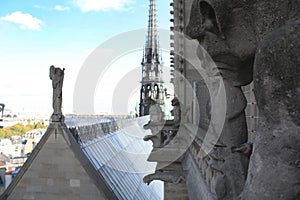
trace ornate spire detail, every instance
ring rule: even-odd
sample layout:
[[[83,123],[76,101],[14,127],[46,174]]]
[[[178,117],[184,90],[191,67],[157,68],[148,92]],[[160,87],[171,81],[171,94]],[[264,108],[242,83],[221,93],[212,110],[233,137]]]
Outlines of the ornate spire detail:
[[[162,76],[163,71],[162,70],[162,63],[160,57],[159,45],[158,38],[157,28],[156,9],[156,5],[155,0],[150,0],[149,14],[148,29],[145,47],[144,49],[142,63],[142,74],[140,104],[140,116],[149,115],[150,104],[157,104],[161,107],[164,103],[164,90]]]
[[[146,60],[148,63],[159,62],[159,50],[158,39],[157,28],[156,9],[156,5],[155,0],[150,0],[149,18],[148,25],[148,31],[146,43]]]

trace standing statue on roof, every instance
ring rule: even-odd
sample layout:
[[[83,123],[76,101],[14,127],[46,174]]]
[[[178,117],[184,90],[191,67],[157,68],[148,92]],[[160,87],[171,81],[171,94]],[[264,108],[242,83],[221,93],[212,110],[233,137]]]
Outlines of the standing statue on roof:
[[[49,74],[51,81],[52,79],[53,95],[53,109],[54,111],[51,117],[52,122],[61,122],[64,120],[64,116],[62,114],[62,91],[64,75],[64,71],[65,69],[56,68],[52,65],[50,68],[50,74]]]

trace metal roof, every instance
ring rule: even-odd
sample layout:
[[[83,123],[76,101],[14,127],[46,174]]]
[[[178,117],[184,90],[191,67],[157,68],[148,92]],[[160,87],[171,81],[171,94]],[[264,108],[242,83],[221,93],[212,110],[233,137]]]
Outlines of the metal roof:
[[[152,143],[143,141],[143,136],[151,134],[143,129],[142,125],[149,121],[149,116],[136,119],[131,119],[136,122],[134,123],[128,121],[129,126],[118,127],[118,119],[108,118],[99,119],[91,118],[90,119],[84,118],[67,118],[65,122],[69,128],[75,128],[78,135],[78,141],[83,151],[98,172],[118,198],[127,200],[132,199],[149,199],[154,200],[159,199],[163,199],[163,183],[159,181],[153,181],[150,185],[146,185],[143,181],[143,176],[155,172],[156,163],[148,162],[146,161],[152,149]]]

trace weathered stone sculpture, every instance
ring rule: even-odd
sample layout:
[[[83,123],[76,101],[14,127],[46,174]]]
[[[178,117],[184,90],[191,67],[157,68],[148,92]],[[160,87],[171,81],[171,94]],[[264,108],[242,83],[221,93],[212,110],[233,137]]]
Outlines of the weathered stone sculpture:
[[[183,181],[185,181],[186,175],[186,171],[157,171],[156,173],[148,175],[144,177],[143,181],[149,185],[153,180],[162,180],[162,181],[176,184],[181,183]]]
[[[160,123],[159,124],[163,123],[163,113],[159,104],[157,104],[154,100],[149,97],[149,98],[145,100],[145,104],[149,107],[149,110],[150,120],[148,124],[152,124],[152,125],[156,124]]]
[[[147,100],[146,98],[146,103],[149,108],[150,120],[148,123],[144,125],[144,129],[150,129],[152,133],[152,135],[148,135],[144,137],[144,140],[147,141],[151,140],[154,148],[160,148],[164,146],[166,140],[170,141],[169,137],[171,137],[171,133],[170,135],[168,131],[163,131],[166,120],[165,122],[164,118],[164,114],[159,104],[155,104],[157,103],[149,97]]]
[[[145,103],[148,108],[149,106],[149,110],[150,120],[147,124],[144,125],[144,129],[150,129],[153,135],[151,136],[146,136],[145,139],[147,141],[151,138],[155,139],[152,137],[156,135],[161,131],[164,125],[164,114],[159,104],[157,104],[154,100],[149,97],[149,98],[145,100]]]
[[[254,45],[250,42],[250,38],[254,38],[254,34],[250,37],[244,37],[251,33],[250,28],[242,29],[242,24],[246,22],[241,11],[237,12],[232,12],[232,18],[237,20],[235,25],[225,30],[228,32],[223,31],[222,26],[225,26],[218,20],[225,16],[218,16],[218,12],[215,9],[222,11],[224,5],[219,5],[216,0],[212,6],[210,2],[195,0],[192,9],[190,23],[185,32],[191,37],[198,40],[201,45],[205,48],[216,63],[224,82],[227,104],[227,110],[224,127],[219,140],[220,146],[216,145],[204,160],[206,168],[204,175],[211,189],[219,199],[231,199],[238,196],[241,192],[243,188],[248,162],[248,158],[239,152],[232,152],[232,148],[240,146],[247,142],[247,128],[244,110],[247,103],[242,91],[241,86],[249,84],[252,80],[252,75],[251,71],[253,60]],[[239,32],[243,37],[231,34],[235,31]],[[246,35],[241,33],[247,33]]]
[[[254,150],[250,162],[248,176],[245,188],[241,199],[251,200],[252,199],[299,199],[300,195],[300,103],[300,38],[300,20],[289,22],[284,26],[271,32],[265,36],[259,45],[254,66],[254,76],[255,92],[260,113],[260,123],[254,146]]]
[[[259,108],[264,110],[269,98],[273,97],[271,92],[280,94],[279,90],[287,89],[278,82],[273,82],[270,76],[276,75],[280,77],[280,73],[284,73],[289,76],[294,76],[293,72],[296,71],[295,59],[299,63],[299,56],[293,56],[277,67],[288,68],[284,71],[276,70],[272,71],[272,65],[276,64],[274,55],[279,58],[299,54],[299,36],[299,15],[300,1],[290,1],[278,0],[271,1],[233,0],[194,0],[189,24],[186,29],[186,34],[193,39],[197,39],[210,55],[217,65],[224,82],[227,101],[227,110],[224,128],[218,142],[223,145],[218,145],[206,156],[201,160],[203,173],[209,186],[218,199],[237,199],[243,190],[248,168],[248,157],[251,152],[251,145],[247,143],[247,129],[244,111],[247,102],[240,87],[249,84],[252,80],[253,65],[259,73],[260,81],[256,81],[257,98],[261,98]],[[275,110],[270,109],[266,117],[268,129],[264,130],[263,138],[258,137],[261,141],[254,144],[254,154],[251,158],[250,173],[244,199],[264,199],[268,196],[272,199],[280,199],[280,194],[287,193],[285,197],[291,197],[297,193],[297,186],[299,191],[299,181],[298,187],[294,178],[288,185],[293,189],[280,189],[281,184],[272,184],[271,174],[276,176],[271,167],[262,166],[261,160],[268,161],[267,156],[271,155],[270,161],[274,161],[273,170],[279,166],[274,167],[275,159],[271,150],[275,151],[278,146],[266,144],[262,141],[271,141],[275,133],[270,130],[284,120],[279,112],[277,117],[272,116],[271,112]],[[292,130],[286,127],[282,130],[288,130],[291,139],[282,136],[286,141],[278,140],[278,144],[287,144],[285,148],[294,150],[286,150],[286,156],[283,152],[279,161],[287,162],[287,157],[299,158],[299,150],[293,138],[299,131],[299,124],[286,125],[288,121],[287,117],[282,126],[292,126]],[[287,116],[287,112],[296,119],[294,113],[299,111],[291,110],[297,108],[292,105],[297,103],[295,95],[298,91],[294,88],[286,99],[280,99],[269,101],[271,105],[281,101],[282,111]],[[267,186],[254,189],[251,187],[255,181],[259,186],[260,181],[264,182]],[[282,192],[275,195],[267,193],[272,191],[272,186]],[[281,41],[282,49],[275,45],[277,41]],[[270,91],[270,96],[265,96],[264,90]],[[263,83],[270,83],[270,86],[260,87]],[[265,49],[260,48],[257,52],[257,47],[264,44]],[[292,167],[294,176],[297,172],[296,167]],[[268,61],[262,54],[269,54]],[[294,87],[299,87],[292,78]],[[257,172],[257,166],[264,170]],[[289,52],[282,47],[290,48]],[[284,25],[290,22],[294,25]],[[299,76],[294,80],[299,80]],[[283,178],[285,173],[281,173]],[[286,174],[289,180],[290,176]],[[264,179],[261,177],[269,177]]]
[[[65,69],[56,68],[53,66],[51,66],[50,69],[50,74],[49,74],[51,81],[52,79],[53,95],[53,109],[54,111],[51,117],[52,122],[63,122],[64,120],[64,116],[63,116],[61,108],[62,108],[62,91],[64,75],[64,71]]]
[[[177,129],[180,125],[181,119],[181,112],[180,103],[177,97],[174,97],[174,98],[171,103],[172,103],[173,108],[174,107],[172,111],[172,115],[174,116],[174,120],[173,121],[174,125],[172,125],[176,128],[177,126]]]

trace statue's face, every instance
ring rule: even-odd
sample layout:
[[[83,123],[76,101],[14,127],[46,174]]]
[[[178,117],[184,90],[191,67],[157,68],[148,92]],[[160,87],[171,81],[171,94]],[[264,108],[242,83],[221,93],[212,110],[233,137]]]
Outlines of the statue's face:
[[[256,46],[256,42],[255,31],[253,27],[253,21],[249,4],[254,1],[250,0],[240,1],[242,0],[194,0],[191,10],[190,22],[186,28],[186,34],[193,39],[197,39],[202,46],[212,58],[217,65],[223,77],[235,86],[241,86],[249,84],[252,80],[252,71]]]
[[[197,39],[202,46],[206,49],[215,62],[225,63],[231,66],[240,67],[241,63],[254,56],[254,54],[256,47],[256,40],[253,27],[252,29],[253,24],[250,11],[245,9],[245,0],[242,4],[240,0],[198,0],[194,0],[191,12],[190,21],[186,29],[186,34],[193,39]]]
[[[63,71],[61,69],[57,68],[56,71],[57,76],[58,75],[62,75],[63,73]]]

